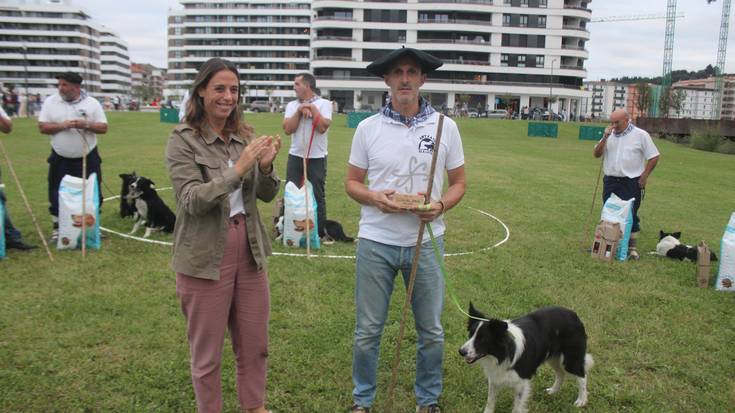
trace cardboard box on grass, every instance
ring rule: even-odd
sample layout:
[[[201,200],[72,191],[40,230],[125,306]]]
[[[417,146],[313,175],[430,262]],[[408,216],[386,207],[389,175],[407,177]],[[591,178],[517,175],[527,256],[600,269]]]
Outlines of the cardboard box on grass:
[[[704,241],[700,241],[697,247],[697,281],[698,287],[703,288],[708,287],[710,278],[711,258],[711,254],[709,248]]]
[[[616,256],[618,246],[623,234],[619,223],[609,222],[611,221],[601,220],[596,227],[594,237],[591,253],[591,257],[605,261],[612,261]]]

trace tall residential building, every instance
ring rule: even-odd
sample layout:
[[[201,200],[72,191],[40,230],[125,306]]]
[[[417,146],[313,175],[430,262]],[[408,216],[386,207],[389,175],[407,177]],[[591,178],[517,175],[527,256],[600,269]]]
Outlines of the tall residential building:
[[[589,57],[584,45],[590,36],[586,26],[591,17],[590,0],[423,0],[371,1],[339,0],[285,1],[243,0],[179,0],[185,10],[171,12],[169,16],[169,84],[167,93],[180,95],[191,83],[198,67],[211,56],[226,57],[239,65],[248,100],[271,98],[293,100],[292,79],[299,72],[310,70],[316,75],[322,95],[337,101],[341,110],[377,109],[381,105],[386,86],[382,80],[368,74],[364,68],[376,58],[402,45],[422,49],[443,60],[445,65],[430,75],[422,89],[436,107],[453,107],[461,103],[474,108],[508,108],[518,112],[523,107],[551,107],[554,111],[580,112],[579,99],[589,94],[581,89],[586,72],[583,62]]]
[[[722,101],[720,119],[723,120],[735,120],[735,76],[726,76],[724,80],[723,90],[722,97],[721,96]]]
[[[680,110],[669,109],[668,117],[673,118],[708,119],[714,119],[715,101],[715,81],[714,77],[703,79],[678,81],[671,86],[672,93],[681,93],[683,98]]]
[[[165,96],[182,96],[190,86],[200,66],[212,57],[226,58],[237,65],[245,88],[245,100],[268,99],[281,102],[293,99],[293,79],[296,74],[309,71],[310,1],[286,0],[241,0],[179,0],[185,9],[170,12],[168,20],[168,69]]]
[[[131,64],[129,56],[127,43],[107,28],[103,28],[100,37],[101,61],[101,79],[102,83],[101,90],[103,96],[110,97],[116,96],[121,97],[131,95]]]
[[[132,85],[132,96],[137,99],[147,102],[154,98],[162,98],[164,95],[166,73],[166,69],[156,68],[155,66],[148,64],[132,63],[131,68],[132,75],[131,79]]]
[[[0,0],[0,83],[6,86],[12,84],[22,94],[39,94],[43,96],[55,93],[57,82],[54,76],[67,71],[76,72],[84,78],[83,89],[93,96],[98,97],[129,94],[130,82],[129,56],[126,43],[111,31],[93,20],[86,10],[73,4],[73,0]]]
[[[585,118],[608,119],[615,109],[627,109],[629,86],[624,84],[602,80],[596,81],[584,82],[583,89],[591,93],[591,95],[582,99],[581,109],[581,113]]]
[[[583,62],[589,57],[584,45],[590,37],[586,25],[591,19],[590,1],[570,0],[410,0],[391,1],[312,0],[313,17],[311,34],[312,68],[322,92],[339,103],[340,109],[376,109],[382,105],[382,94],[387,89],[383,81],[367,73],[364,68],[370,62],[401,45],[422,49],[443,60],[444,64],[437,72],[430,74],[422,89],[436,107],[451,108],[466,104],[471,108],[506,108],[517,112],[524,107],[550,107],[554,110],[579,114],[579,99],[588,94],[580,89],[586,73]]]
[[[101,93],[100,39],[98,26],[91,21],[91,17],[84,9],[72,5],[70,0],[39,0],[35,1],[9,0],[0,0],[0,81],[4,84],[14,84],[24,95],[26,83],[28,93],[46,95],[56,92],[56,75],[70,70],[79,73],[84,79],[84,89],[94,95]]]

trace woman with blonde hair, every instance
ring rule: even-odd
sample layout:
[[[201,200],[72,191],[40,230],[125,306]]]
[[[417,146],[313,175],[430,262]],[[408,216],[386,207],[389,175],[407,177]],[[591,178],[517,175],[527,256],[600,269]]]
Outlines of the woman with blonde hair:
[[[186,121],[175,128],[169,139],[167,149],[167,166],[177,200],[172,267],[176,273],[176,289],[186,321],[191,360],[191,375],[199,413],[220,412],[222,408],[220,376],[221,355],[226,329],[230,334],[236,363],[239,406],[247,413],[265,413],[265,389],[268,342],[269,294],[266,258],[271,252],[269,240],[257,209],[256,200],[270,202],[278,193],[281,180],[275,175],[273,163],[281,147],[280,137],[265,136],[255,137],[252,127],[241,120],[239,74],[234,64],[224,59],[214,58],[204,63],[196,76],[187,105]]]

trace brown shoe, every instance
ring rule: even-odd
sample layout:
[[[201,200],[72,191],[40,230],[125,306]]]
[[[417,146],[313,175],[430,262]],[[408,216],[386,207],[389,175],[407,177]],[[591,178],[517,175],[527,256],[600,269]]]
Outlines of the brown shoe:
[[[356,404],[352,406],[350,410],[351,413],[370,413],[370,408],[368,407],[360,406]]]

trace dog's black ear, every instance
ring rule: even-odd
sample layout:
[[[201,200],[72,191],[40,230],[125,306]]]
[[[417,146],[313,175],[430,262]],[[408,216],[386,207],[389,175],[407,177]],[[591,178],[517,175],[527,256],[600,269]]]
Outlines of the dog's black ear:
[[[666,233],[664,233],[661,229],[659,232],[659,240],[663,239],[666,235]]]
[[[475,308],[472,302],[470,302],[470,304],[468,312],[470,316],[480,318],[487,318],[482,313]]]
[[[495,319],[491,319],[488,324],[488,327],[493,334],[493,336],[498,337],[503,336],[506,332],[508,328],[508,324],[504,321]]]
[[[680,240],[681,236],[681,232],[675,232],[671,234],[673,237]]]

